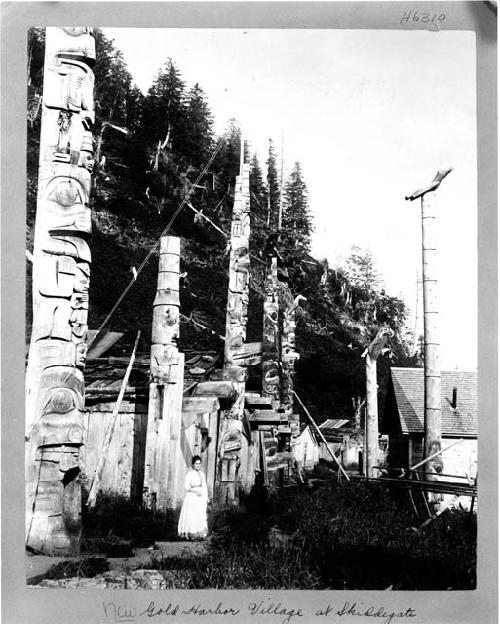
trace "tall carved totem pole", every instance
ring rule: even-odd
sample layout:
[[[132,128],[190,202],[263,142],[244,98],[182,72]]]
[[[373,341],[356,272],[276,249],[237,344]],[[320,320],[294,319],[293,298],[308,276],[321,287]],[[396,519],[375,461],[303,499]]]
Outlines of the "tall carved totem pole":
[[[91,218],[89,198],[94,161],[92,129],[94,118],[93,98],[95,53],[95,42],[90,27],[47,28],[44,73],[37,211],[33,257],[33,325],[26,382],[26,421],[27,425],[26,474],[26,542],[29,547],[48,555],[73,556],[78,554],[81,529],[80,455],[83,439],[84,367],[86,356],[88,297],[91,256],[88,242],[91,234]]]
[[[294,415],[293,411],[294,397],[294,385],[295,363],[300,357],[296,350],[295,339],[295,331],[296,327],[295,312],[301,301],[306,301],[305,297],[298,295],[292,302],[292,296],[290,290],[287,285],[286,290],[286,296],[283,296],[284,309],[283,314],[283,327],[281,341],[281,358],[282,368],[281,373],[282,379],[281,384],[284,412],[290,424],[292,438],[300,436],[300,424],[299,417]]]
[[[249,249],[250,227],[250,205],[249,164],[242,164],[241,173],[236,179],[230,243],[230,258],[225,348],[224,353],[224,377],[236,385],[237,397],[231,408],[226,412],[220,427],[220,438],[218,464],[219,479],[218,477],[219,491],[217,497],[219,502],[233,504],[237,502],[237,487],[242,425],[244,410],[246,370],[241,364],[245,353],[244,348],[246,337],[247,313],[249,297],[249,274],[250,260]]]
[[[280,376],[278,360],[279,360],[279,286],[278,281],[277,258],[273,257],[271,260],[271,267],[266,279],[265,288],[263,327],[262,366],[262,395],[271,399],[274,409],[277,409],[280,403]]]
[[[179,306],[180,238],[171,236],[163,236],[160,241],[159,269],[156,294],[153,307],[148,419],[145,458],[144,504],[151,509],[164,511],[169,508],[175,508],[182,500],[184,492],[179,490],[179,483],[176,477],[181,459],[180,443],[183,383],[184,375],[184,355],[179,353],[178,344],[180,323]]]

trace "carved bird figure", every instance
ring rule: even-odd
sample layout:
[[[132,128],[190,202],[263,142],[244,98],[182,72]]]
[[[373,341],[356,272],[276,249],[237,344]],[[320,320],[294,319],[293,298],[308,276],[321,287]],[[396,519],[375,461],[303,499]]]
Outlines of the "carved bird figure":
[[[386,347],[387,339],[394,336],[394,333],[392,329],[386,326],[379,329],[375,337],[368,346],[363,353],[361,357],[365,357],[368,353],[373,359],[377,359],[379,355],[387,351]]]
[[[412,201],[422,196],[428,192],[436,190],[439,186],[442,180],[454,169],[450,168],[445,170],[439,170],[432,181],[426,186],[416,191],[410,195],[405,197],[405,200],[409,200]]]

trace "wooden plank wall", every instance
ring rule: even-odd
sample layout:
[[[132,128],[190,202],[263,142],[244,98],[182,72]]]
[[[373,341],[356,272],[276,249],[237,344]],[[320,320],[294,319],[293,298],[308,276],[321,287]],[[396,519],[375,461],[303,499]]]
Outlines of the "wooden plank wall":
[[[143,470],[141,454],[143,458],[145,431],[147,424],[147,414],[144,406],[140,406],[136,412],[136,406],[130,403],[124,403],[118,417],[102,478],[99,491],[103,494],[136,499],[142,489]],[[105,432],[111,418],[113,403],[107,404],[101,404],[94,409],[87,409],[83,412],[86,450],[83,460],[84,472],[88,485],[92,481],[102,450]]]

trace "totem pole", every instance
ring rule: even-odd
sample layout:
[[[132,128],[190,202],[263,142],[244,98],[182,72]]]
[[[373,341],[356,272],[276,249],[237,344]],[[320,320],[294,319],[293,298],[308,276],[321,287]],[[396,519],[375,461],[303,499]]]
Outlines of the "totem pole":
[[[299,295],[291,302],[291,294],[287,286],[288,295],[287,300],[288,305],[284,308],[283,317],[283,325],[281,345],[281,379],[282,401],[285,413],[290,424],[292,438],[296,437],[300,434],[299,419],[294,417],[293,410],[294,394],[293,396],[294,384],[294,371],[295,363],[300,357],[295,348],[295,312],[301,301],[306,301],[305,297]]]
[[[378,403],[377,392],[378,388],[377,379],[377,357],[387,351],[386,344],[388,338],[393,336],[394,332],[388,327],[382,327],[378,331],[375,337],[371,342],[362,355],[365,359],[366,369],[366,473],[368,477],[374,477],[378,476],[377,470],[379,450]]]
[[[432,182],[404,199],[412,201],[421,197],[422,235],[422,245],[424,329],[424,458],[434,455],[433,459],[425,464],[425,475],[427,479],[432,479],[443,471],[443,462],[441,454],[435,455],[441,448],[441,434],[442,430],[441,415],[441,379],[439,359],[438,326],[437,277],[436,220],[436,213],[431,200],[442,181],[453,169],[438,171]]]
[[[249,297],[249,277],[250,257],[249,253],[250,217],[249,164],[243,164],[243,152],[241,173],[236,179],[231,231],[229,277],[224,356],[224,377],[235,382],[237,389],[237,397],[230,409],[226,412],[220,425],[220,440],[218,454],[218,485],[217,500],[221,503],[237,504],[238,496],[237,487],[240,458],[242,422],[244,412],[246,369],[240,364],[244,356],[244,347],[246,336],[247,313]]]
[[[148,421],[146,440],[144,494],[144,504],[151,509],[164,511],[169,508],[175,508],[181,502],[183,494],[180,490],[177,477],[181,460],[180,442],[184,365],[184,355],[178,351],[179,325],[179,293],[180,239],[172,236],[162,236],[160,243],[159,269],[156,296],[154,302],[153,312]]]
[[[279,389],[280,377],[278,361],[279,355],[279,295],[277,265],[277,258],[272,257],[270,271],[267,276],[265,286],[264,314],[263,323],[262,369],[262,393],[264,397],[270,398],[274,409],[278,409],[280,402],[280,393]]]
[[[92,170],[94,163],[92,128],[94,120],[93,100],[95,43],[90,27],[47,28],[43,93],[38,194],[33,257],[33,325],[26,381],[26,542],[28,547],[48,555],[71,556],[78,554],[81,529],[80,455],[83,439],[84,367],[86,356],[88,297],[91,255],[88,242],[91,234],[91,217],[89,203]]]

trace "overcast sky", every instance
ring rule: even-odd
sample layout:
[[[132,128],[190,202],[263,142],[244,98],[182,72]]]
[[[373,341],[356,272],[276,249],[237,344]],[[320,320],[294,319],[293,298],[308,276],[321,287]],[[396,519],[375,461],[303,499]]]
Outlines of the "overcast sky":
[[[404,197],[431,180],[438,169],[454,167],[436,195],[439,224],[441,358],[442,368],[476,368],[477,362],[477,208],[475,74],[475,32],[460,31],[437,32],[364,30],[104,29],[105,34],[116,42],[138,87],[146,93],[161,65],[171,56],[189,87],[197,81],[206,93],[219,132],[223,131],[231,117],[236,117],[263,166],[267,156],[267,138],[272,137],[279,156],[284,133],[285,173],[297,159],[301,163],[310,196],[310,206],[314,219],[313,253],[317,257],[326,257],[334,267],[354,244],[372,251],[389,294],[402,297],[414,314],[417,276],[421,280],[421,245],[420,202],[406,202]]]

